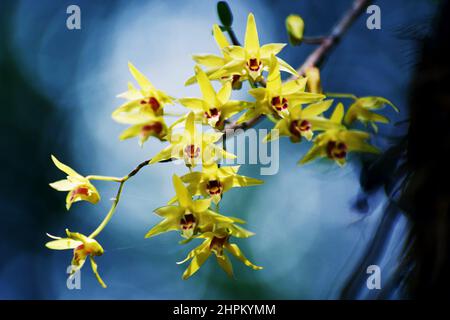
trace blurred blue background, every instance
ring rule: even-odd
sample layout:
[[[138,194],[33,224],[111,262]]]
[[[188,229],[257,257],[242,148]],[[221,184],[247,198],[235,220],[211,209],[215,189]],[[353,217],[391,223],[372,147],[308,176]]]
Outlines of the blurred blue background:
[[[247,219],[249,229],[257,233],[255,237],[238,242],[252,261],[265,267],[263,271],[253,271],[235,261],[236,280],[229,279],[211,258],[195,277],[185,281],[180,279],[185,266],[176,265],[195,244],[178,245],[179,235],[171,232],[149,240],[142,237],[160,219],[151,212],[172,197],[171,175],[184,173],[183,167],[166,164],[145,168],[126,185],[116,216],[98,238],[106,253],[97,259],[99,270],[109,287],[102,290],[87,266],[82,271],[82,290],[67,290],[66,285],[66,270],[71,258],[71,252],[54,252],[45,248],[46,232],[62,236],[65,228],[87,233],[94,229],[104,216],[116,191],[116,184],[98,182],[103,201],[96,206],[78,202],[68,213],[64,206],[65,195],[49,189],[48,183],[63,177],[50,161],[51,153],[83,174],[125,175],[138,163],[154,155],[162,145],[153,139],[140,149],[136,140],[119,142],[117,137],[124,127],[111,120],[110,113],[122,102],[114,96],[124,91],[130,79],[126,63],[131,60],[159,88],[176,97],[199,95],[197,86],[184,87],[183,83],[191,75],[194,64],[190,57],[194,53],[218,53],[211,34],[211,24],[218,23],[215,1],[1,1],[0,5],[0,125],[1,134],[0,251],[0,299],[213,299],[217,298],[294,299],[336,299],[343,284],[378,223],[386,201],[382,192],[370,198],[368,213],[362,214],[352,208],[360,192],[358,161],[353,161],[342,169],[322,162],[302,167],[295,164],[307,148],[281,140],[280,172],[276,175],[262,177],[266,182],[263,186],[231,191],[225,195],[221,208],[223,213]],[[406,119],[406,94],[417,51],[415,42],[401,36],[402,31],[412,25],[427,27],[436,7],[435,1],[417,0],[386,1],[375,1],[381,7],[382,29],[370,31],[366,28],[364,15],[358,19],[326,62],[322,73],[324,90],[332,92],[351,92],[359,96],[378,95],[390,99],[404,111],[392,122]],[[306,24],[306,34],[312,36],[326,34],[350,4],[352,0],[252,1],[228,1],[234,13],[234,28],[238,37],[242,40],[248,13],[255,13],[261,43],[287,41],[283,20],[290,12],[302,15]],[[384,278],[395,267],[402,242],[405,222],[399,220],[381,265]],[[304,45],[284,49],[280,56],[294,66],[299,66],[313,47]],[[81,7],[82,30],[67,30],[66,25],[66,9],[72,3]],[[399,129],[395,126],[383,126],[375,144],[386,146],[386,136],[395,135]],[[259,177],[259,165],[244,165],[241,174]],[[235,97],[248,98],[243,91],[234,93]],[[366,290],[360,298],[370,298],[372,293]],[[180,111],[179,107],[168,107],[168,111]],[[259,126],[269,128],[271,124],[264,122]]]

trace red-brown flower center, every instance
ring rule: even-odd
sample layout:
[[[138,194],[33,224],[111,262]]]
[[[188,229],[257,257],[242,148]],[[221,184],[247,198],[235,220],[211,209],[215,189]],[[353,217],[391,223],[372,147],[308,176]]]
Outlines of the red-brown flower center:
[[[72,191],[70,199],[72,202],[76,196],[79,195],[89,196],[89,188],[84,186],[80,186],[82,187],[78,187]]]
[[[206,188],[207,190],[210,195],[214,195],[221,194],[222,192],[222,186],[219,180],[211,180],[207,182]]]
[[[187,157],[192,159],[198,157],[200,153],[200,147],[197,147],[193,144],[192,144],[185,147],[184,152],[185,153]]]
[[[162,124],[159,122],[155,122],[143,126],[141,129],[141,133],[144,135],[148,135],[152,133],[159,134],[162,132],[163,128]]]
[[[152,110],[156,112],[159,109],[160,105],[160,104],[156,98],[152,97],[151,97],[146,100],[144,99],[140,101],[140,104],[143,105],[149,105],[152,109]]]
[[[213,108],[208,111],[210,112],[205,112],[205,117],[209,118],[207,119],[218,117],[220,116],[220,112],[217,108]]]
[[[255,58],[251,59],[249,59],[248,63],[247,61],[247,65],[250,70],[255,72],[259,70],[261,66],[261,61],[257,61],[259,60]]]
[[[189,213],[190,214],[185,214],[180,221],[180,225],[182,230],[189,230],[194,228],[196,224],[196,220],[193,214]]]
[[[348,148],[346,144],[342,142],[330,141],[329,141],[327,145],[327,156],[331,159],[342,159],[346,157]]]
[[[277,97],[273,97],[271,101],[272,106],[278,111],[280,111],[284,110],[288,108],[288,102],[286,98],[282,98],[278,96]]]
[[[223,251],[223,248],[228,238],[227,236],[223,237],[220,237],[214,236],[210,244],[210,250],[215,252],[216,254],[221,255],[222,255]]]

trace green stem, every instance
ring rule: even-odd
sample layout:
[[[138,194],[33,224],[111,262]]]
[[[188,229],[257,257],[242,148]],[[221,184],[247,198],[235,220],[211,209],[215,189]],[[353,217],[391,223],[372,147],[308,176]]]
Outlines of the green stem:
[[[108,213],[104,219],[101,223],[89,236],[89,238],[94,238],[103,230],[110,220],[114,214],[116,210],[117,206],[119,202],[123,187],[125,182],[128,178],[128,176],[120,182],[119,188],[116,195],[112,205]]]
[[[359,98],[353,94],[341,93],[326,93],[324,94],[328,97],[341,98],[346,98],[356,100]]]
[[[89,180],[93,180],[108,181],[120,182],[124,179],[122,178],[106,176],[90,175],[85,177]]]

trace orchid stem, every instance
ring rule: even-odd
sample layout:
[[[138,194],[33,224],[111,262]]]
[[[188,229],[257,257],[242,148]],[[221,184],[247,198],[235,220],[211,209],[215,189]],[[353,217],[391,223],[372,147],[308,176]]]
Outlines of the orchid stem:
[[[341,93],[326,93],[324,94],[328,97],[341,98],[346,98],[355,100],[359,99],[353,94]]]
[[[101,223],[89,236],[89,238],[94,238],[103,230],[110,220],[114,214],[116,210],[117,206],[119,202],[123,187],[126,180],[124,180],[120,182],[119,188],[115,197],[112,205],[108,213],[104,219]]]
[[[106,181],[121,182],[123,178],[114,177],[106,176],[92,175],[90,175],[86,177],[88,180],[95,180]]]

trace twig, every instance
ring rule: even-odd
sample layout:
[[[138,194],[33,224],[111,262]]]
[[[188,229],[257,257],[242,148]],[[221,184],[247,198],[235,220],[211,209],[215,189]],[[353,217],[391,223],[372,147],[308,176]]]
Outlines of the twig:
[[[320,66],[333,48],[336,46],[344,34],[352,24],[365,9],[373,0],[355,0],[352,5],[352,6],[344,15],[338,23],[334,27],[329,35],[323,39],[322,44],[311,53],[298,71],[299,75],[304,75],[307,68],[315,66]]]
[[[315,45],[320,44],[322,44],[326,37],[322,36],[319,36],[315,37],[303,37],[302,42],[302,43],[307,44]]]

